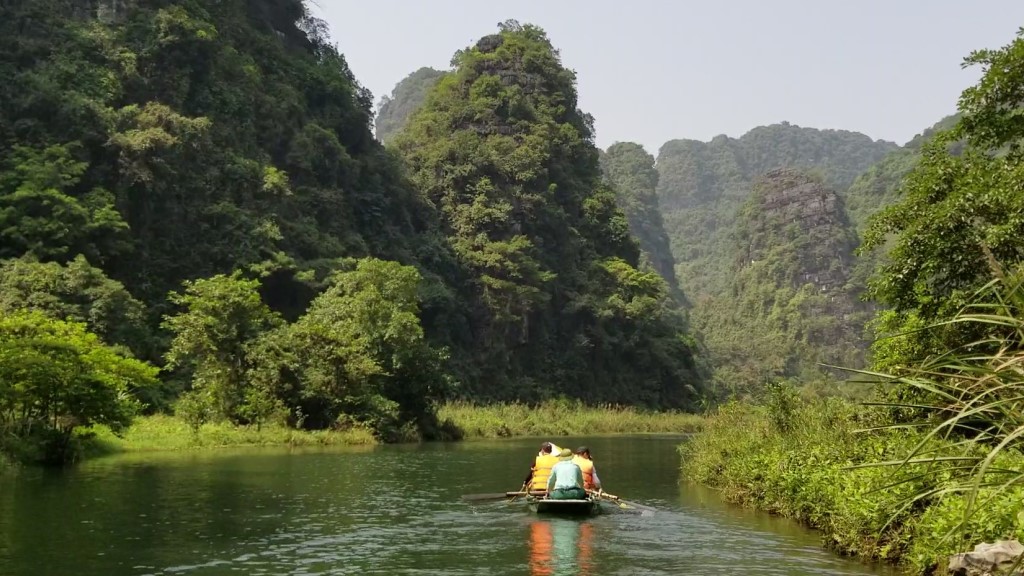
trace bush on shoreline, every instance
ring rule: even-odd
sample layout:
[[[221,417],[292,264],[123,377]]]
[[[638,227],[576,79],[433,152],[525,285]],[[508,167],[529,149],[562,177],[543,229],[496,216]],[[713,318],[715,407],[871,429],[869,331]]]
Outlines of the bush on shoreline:
[[[765,406],[730,402],[708,417],[701,433],[680,447],[686,477],[719,490],[726,501],[789,517],[821,531],[825,546],[841,554],[899,564],[915,573],[925,574],[945,563],[949,555],[998,538],[1024,538],[1024,524],[1018,514],[1023,491],[1016,489],[1000,492],[982,490],[980,510],[969,518],[963,531],[954,530],[963,519],[966,500],[964,493],[936,493],[951,484],[953,462],[943,461],[895,466],[864,466],[872,463],[899,460],[911,453],[923,436],[907,428],[882,428],[866,430],[882,423],[881,416],[869,409],[838,398],[806,400],[777,389]],[[962,449],[947,441],[933,440],[925,444],[930,456],[963,455]],[[1003,465],[1020,469],[1024,459],[1007,456]],[[959,532],[961,540],[949,537]]]

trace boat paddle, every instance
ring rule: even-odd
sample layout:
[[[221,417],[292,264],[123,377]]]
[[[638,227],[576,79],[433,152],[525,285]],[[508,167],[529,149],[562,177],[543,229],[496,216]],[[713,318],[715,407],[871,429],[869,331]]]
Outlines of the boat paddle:
[[[489,493],[464,495],[461,497],[463,500],[470,501],[497,500],[506,498],[522,496],[528,493],[524,491],[508,491],[510,492],[496,493]]]
[[[529,494],[528,489],[528,485],[529,481],[525,481],[521,488],[519,492],[511,493],[506,493],[512,497],[506,503],[512,503],[520,496]]]
[[[618,496],[601,491],[591,491],[590,494],[597,497],[608,500],[614,503],[622,509],[633,509],[633,508],[646,511],[655,512],[657,509],[630,501],[623,500]]]

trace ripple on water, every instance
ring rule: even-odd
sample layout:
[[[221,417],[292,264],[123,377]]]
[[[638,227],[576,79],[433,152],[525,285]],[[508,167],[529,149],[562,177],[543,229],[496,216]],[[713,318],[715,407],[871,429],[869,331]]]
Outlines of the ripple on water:
[[[58,550],[68,551],[46,566],[51,576],[214,576],[241,574],[255,576],[356,575],[480,575],[589,574],[597,575],[754,574],[789,576],[817,574],[871,574],[870,570],[821,550],[816,538],[800,531],[775,529],[729,509],[681,499],[678,488],[678,460],[672,440],[586,440],[603,455],[601,475],[638,502],[659,508],[655,514],[644,516],[610,507],[607,514],[586,520],[544,519],[526,512],[524,501],[467,503],[458,497],[469,492],[503,491],[497,478],[523,478],[523,457],[536,451],[536,442],[388,447],[365,453],[252,454],[195,460],[186,465],[106,466],[93,477],[87,469],[47,487],[19,486],[18,508],[0,520],[0,573],[13,576],[36,574],[38,559]],[[628,466],[614,459],[629,453]]]

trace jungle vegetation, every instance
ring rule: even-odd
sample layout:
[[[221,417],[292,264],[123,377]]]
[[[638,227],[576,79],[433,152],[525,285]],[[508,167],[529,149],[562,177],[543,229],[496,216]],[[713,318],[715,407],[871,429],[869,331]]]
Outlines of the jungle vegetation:
[[[79,431],[94,423],[120,429],[137,413],[174,413],[196,429],[209,421],[336,430],[364,429],[384,441],[456,434],[435,417],[443,400],[538,402],[555,397],[656,408],[694,408],[703,396],[691,336],[663,278],[646,267],[612,188],[603,181],[590,117],[576,107],[575,79],[540,28],[513,22],[454,56],[453,71],[431,88],[428,101],[388,150],[371,133],[372,101],[302,0],[202,2],[104,1],[82,5],[37,0],[10,2],[0,26],[0,216],[0,446],[26,460],[61,461],[74,457]]]

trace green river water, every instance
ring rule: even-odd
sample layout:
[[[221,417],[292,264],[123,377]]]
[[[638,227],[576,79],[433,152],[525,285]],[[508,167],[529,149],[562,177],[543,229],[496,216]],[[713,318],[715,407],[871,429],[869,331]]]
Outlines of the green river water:
[[[654,514],[606,508],[608,513],[585,519],[544,518],[531,514],[523,503],[462,501],[460,495],[517,490],[542,439],[437,443],[307,451],[263,449],[164,454],[138,454],[94,460],[65,471],[22,470],[0,475],[0,576],[66,576],[395,574],[507,575],[804,574],[891,574],[821,550],[819,536],[788,521],[724,505],[713,492],[680,481],[677,447],[683,438],[663,436],[617,437],[577,439],[551,438],[562,446],[590,445],[606,491],[658,509]]]

